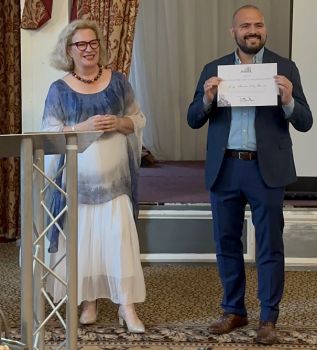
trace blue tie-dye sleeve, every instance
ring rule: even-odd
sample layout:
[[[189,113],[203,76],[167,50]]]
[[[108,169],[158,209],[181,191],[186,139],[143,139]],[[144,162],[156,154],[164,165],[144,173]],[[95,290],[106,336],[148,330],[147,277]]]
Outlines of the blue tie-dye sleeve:
[[[135,98],[134,92],[128,80],[122,75],[121,77],[122,81],[123,90],[124,112],[124,116],[129,118],[132,120],[134,127],[134,132],[128,135],[127,136],[128,146],[129,164],[131,179],[131,199],[135,218],[139,217],[138,216],[138,186],[139,168],[141,160],[142,139],[142,135],[145,124],[145,117],[140,108]]]
[[[65,124],[64,122],[65,118],[63,111],[61,100],[61,93],[57,82],[54,82],[50,87],[45,101],[45,105],[44,110],[41,129],[44,131],[54,132],[58,132],[62,131]]]
[[[51,132],[59,132],[63,131],[65,118],[62,107],[61,93],[58,82],[54,82],[50,87],[46,98],[41,128],[42,131]],[[55,217],[60,213],[65,204],[65,198],[54,187],[50,186],[45,193],[45,201],[48,208],[52,215]],[[50,170],[47,175],[52,178],[63,165],[65,160],[65,154],[60,155],[46,156],[45,163]],[[48,232],[48,237],[50,244],[48,251],[52,254],[58,250],[58,243],[59,231],[56,225],[53,225],[51,229]],[[63,171],[55,178],[55,182],[60,188],[65,187],[62,183]],[[64,217],[62,216],[60,220],[58,220],[60,227],[63,227],[63,223]],[[46,217],[47,223],[48,226],[51,222],[50,217]]]

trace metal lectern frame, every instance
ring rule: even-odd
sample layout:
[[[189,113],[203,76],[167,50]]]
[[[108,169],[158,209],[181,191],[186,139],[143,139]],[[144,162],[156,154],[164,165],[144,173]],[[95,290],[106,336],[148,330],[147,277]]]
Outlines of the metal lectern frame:
[[[56,314],[66,330],[66,349],[72,350],[77,348],[77,227],[78,223],[77,182],[77,154],[82,152],[93,142],[99,138],[102,132],[86,132],[80,133],[69,132],[65,133],[36,133],[5,135],[0,135],[0,157],[20,157],[21,189],[21,341],[30,349],[44,350],[45,326],[48,320]],[[50,154],[65,154],[66,186],[64,194],[66,198],[66,205],[64,209],[65,218],[67,223],[66,248],[66,296],[59,305],[55,307],[45,290],[45,283],[47,275],[52,272],[45,262],[44,242],[47,230],[45,226],[44,219],[46,209],[44,201],[45,180],[54,185],[54,180],[47,178],[44,171],[44,156]],[[66,301],[66,324],[58,312],[59,306]],[[52,312],[45,318],[45,298],[52,308]],[[57,225],[57,215],[50,224]]]

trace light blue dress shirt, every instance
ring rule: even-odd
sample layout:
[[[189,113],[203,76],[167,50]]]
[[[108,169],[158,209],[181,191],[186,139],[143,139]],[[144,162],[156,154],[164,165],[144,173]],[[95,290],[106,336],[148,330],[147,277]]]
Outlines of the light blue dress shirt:
[[[230,132],[228,142],[227,148],[230,149],[243,150],[256,151],[256,139],[254,123],[255,123],[255,107],[232,107]],[[253,63],[255,64],[263,62],[263,57],[264,47],[253,57]],[[240,59],[236,51],[235,56],[235,64],[241,64]]]

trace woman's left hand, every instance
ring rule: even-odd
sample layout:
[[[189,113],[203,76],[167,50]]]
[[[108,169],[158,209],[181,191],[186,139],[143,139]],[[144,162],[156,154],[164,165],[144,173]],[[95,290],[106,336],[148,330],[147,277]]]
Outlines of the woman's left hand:
[[[127,117],[118,117],[114,115],[106,114],[105,116],[104,114],[103,125],[103,131],[106,132],[112,132],[116,131],[126,135],[130,134],[134,132],[134,127],[133,123],[131,119]]]
[[[107,114],[104,116],[103,127],[103,131],[106,132],[120,131],[121,118],[114,115]]]

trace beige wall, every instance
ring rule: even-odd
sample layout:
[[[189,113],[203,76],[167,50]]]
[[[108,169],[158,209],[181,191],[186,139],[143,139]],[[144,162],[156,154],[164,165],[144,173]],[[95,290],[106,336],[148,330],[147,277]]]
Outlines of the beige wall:
[[[21,30],[21,50],[22,60],[21,64],[22,74],[22,128],[23,132],[35,131],[39,130],[42,115],[43,111],[45,98],[50,84],[55,80],[64,75],[64,72],[53,69],[49,63],[49,54],[57,41],[57,37],[62,28],[68,23],[69,13],[69,6],[67,0],[54,0],[53,4],[52,17],[40,30]],[[21,8],[23,8],[24,0],[21,0]]]

